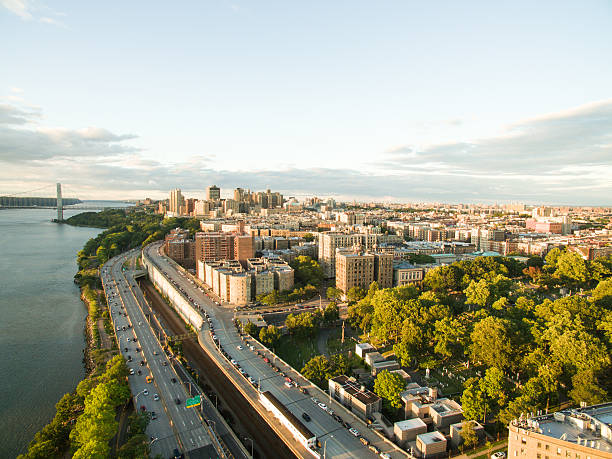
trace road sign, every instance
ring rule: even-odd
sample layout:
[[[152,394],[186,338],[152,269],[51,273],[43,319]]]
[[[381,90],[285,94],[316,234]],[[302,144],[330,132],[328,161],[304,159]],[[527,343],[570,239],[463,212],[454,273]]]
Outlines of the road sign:
[[[201,396],[199,395],[195,396],[195,397],[187,399],[185,404],[187,408],[197,406],[201,404]]]

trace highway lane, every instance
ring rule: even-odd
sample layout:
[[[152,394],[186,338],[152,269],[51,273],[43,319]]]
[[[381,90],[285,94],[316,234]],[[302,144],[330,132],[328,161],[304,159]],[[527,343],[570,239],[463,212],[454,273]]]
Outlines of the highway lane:
[[[160,255],[158,251],[159,245],[155,244],[146,248],[148,256],[154,260],[165,273],[166,277],[171,279],[196,303],[208,312],[212,325],[222,347],[256,382],[261,382],[261,389],[270,391],[300,419],[304,411],[312,417],[310,422],[303,422],[320,440],[325,446],[327,457],[376,457],[378,456],[362,445],[360,441],[330,415],[319,407],[310,397],[301,393],[295,388],[286,388],[284,378],[277,373],[251,350],[243,345],[241,338],[232,323],[233,311],[228,308],[218,306],[213,300],[203,293],[183,274],[176,269],[173,262]],[[396,449],[366,428],[365,424],[334,401],[320,400],[329,405],[371,442],[394,458],[407,457],[404,453]],[[312,392],[319,392],[319,398],[323,398],[322,393],[312,387],[292,369],[284,366],[284,371]],[[250,390],[256,396],[250,384],[243,378],[237,377],[236,381],[246,391]],[[202,342],[208,347],[214,346],[213,342],[203,326]],[[236,368],[226,361],[223,366],[237,373]]]
[[[123,273],[121,267],[126,258],[122,256],[112,267],[111,273],[119,290],[119,297],[127,315],[120,315],[121,320],[132,325],[123,332],[123,325],[119,325],[123,334],[122,351],[135,352],[130,363],[136,374],[129,376],[135,383],[135,394],[140,394],[136,404],[139,410],[143,405],[147,411],[164,412],[168,417],[168,424],[172,430],[155,428],[156,421],[151,421],[153,440],[152,448],[159,443],[164,451],[165,458],[173,455],[174,448],[170,449],[171,443],[178,443],[178,451],[190,452],[189,457],[217,457],[207,430],[195,408],[186,408],[184,404],[188,396],[186,388],[179,383],[179,379],[144,316],[133,290],[134,281],[128,273]],[[154,392],[159,394],[159,400],[154,400],[153,388],[148,388],[149,394],[143,393],[142,382],[147,386],[155,386]],[[148,385],[144,379],[149,373],[153,378],[153,382]],[[134,346],[134,336],[138,340]],[[143,374],[138,376],[138,370]],[[139,347],[141,352],[136,352]]]

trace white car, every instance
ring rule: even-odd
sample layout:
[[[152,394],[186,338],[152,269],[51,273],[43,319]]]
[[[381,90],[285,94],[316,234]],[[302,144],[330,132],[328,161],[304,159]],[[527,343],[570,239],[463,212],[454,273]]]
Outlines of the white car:
[[[235,359],[231,359],[230,361],[233,365],[237,365],[238,364],[236,360]]]
[[[147,389],[146,388],[143,392],[143,393],[145,396],[149,395],[149,393]]]
[[[358,437],[360,435],[358,431],[354,428],[350,428],[349,431],[350,433],[356,437]]]
[[[323,403],[318,403],[318,405],[321,409],[326,410],[327,410],[327,406]]]
[[[156,401],[158,401],[160,399],[158,394],[154,394],[153,400],[154,399]]]
[[[237,348],[238,350],[242,350],[244,348],[240,345],[238,345]]]
[[[130,375],[134,375],[135,373],[134,369],[132,368],[130,368],[129,373]]]
[[[502,451],[498,451],[500,452],[493,453],[491,456],[491,459],[505,459],[506,457],[506,453]]]

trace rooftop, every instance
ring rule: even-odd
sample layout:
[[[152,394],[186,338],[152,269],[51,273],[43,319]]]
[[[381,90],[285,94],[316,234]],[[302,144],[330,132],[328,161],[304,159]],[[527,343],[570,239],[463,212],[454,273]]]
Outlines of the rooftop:
[[[514,420],[511,424],[517,427],[568,442],[605,452],[612,453],[612,402],[578,409],[565,410],[548,415],[524,419]]]
[[[378,402],[380,399],[380,397],[372,392],[357,384],[355,380],[350,378],[345,375],[341,375],[331,379],[334,382],[341,385],[344,391],[353,397],[365,404],[370,404]]]
[[[402,421],[396,422],[395,425],[398,429],[403,430],[410,430],[421,427],[427,427],[427,425],[422,419],[417,417],[417,418],[410,419]]]
[[[438,431],[432,431],[434,432],[430,432],[422,434],[417,435],[417,439],[419,439],[425,444],[432,444],[444,441],[446,441],[446,439],[444,435]]]

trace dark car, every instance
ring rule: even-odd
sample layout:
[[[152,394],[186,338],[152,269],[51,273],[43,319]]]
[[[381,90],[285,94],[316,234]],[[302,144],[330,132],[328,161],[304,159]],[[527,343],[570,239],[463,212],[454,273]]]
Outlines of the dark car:
[[[128,360],[127,358],[128,362],[131,362],[133,360],[131,356],[128,355]]]
[[[140,363],[141,366],[144,366],[145,364],[144,360],[141,360]]]
[[[128,350],[128,348],[126,347],[124,349],[126,353]]]
[[[171,378],[171,382],[174,383],[178,382],[177,381],[176,378]]]
[[[299,387],[300,392],[304,394],[308,395],[309,393],[307,389],[302,387]]]
[[[303,412],[302,414],[302,418],[306,421],[308,422],[311,421],[311,418],[307,413]]]
[[[142,375],[142,371],[139,369],[137,372],[138,375]]]
[[[180,398],[176,398],[175,401],[176,404],[179,405],[181,404],[181,402]]]

